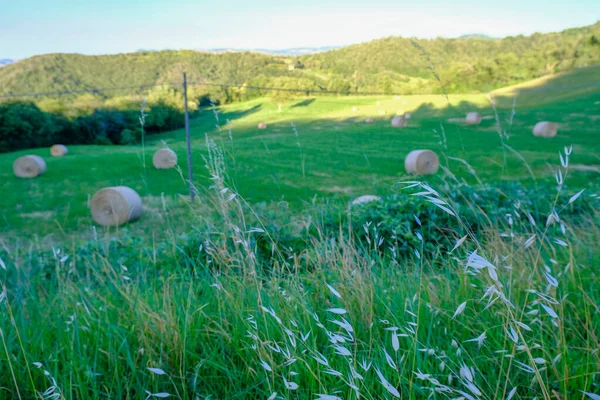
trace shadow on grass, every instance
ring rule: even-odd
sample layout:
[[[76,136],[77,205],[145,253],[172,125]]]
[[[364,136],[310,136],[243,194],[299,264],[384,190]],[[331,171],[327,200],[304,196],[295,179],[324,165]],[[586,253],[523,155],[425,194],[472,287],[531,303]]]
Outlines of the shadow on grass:
[[[224,122],[230,119],[230,121],[243,118],[255,113],[259,112],[262,108],[262,104],[258,104],[243,110],[226,112],[222,109],[218,110],[219,121]],[[198,110],[197,114],[193,117],[193,122],[194,126],[199,126],[207,123],[214,124],[215,120],[215,116],[212,108],[203,108],[205,109]]]
[[[217,122],[215,115],[212,108],[205,108],[198,111],[194,117],[190,119],[190,124],[193,129],[212,130],[214,129]],[[227,121],[232,121],[242,119],[258,112],[262,110],[262,104],[257,104],[257,105],[243,110],[226,112],[222,109],[218,109],[218,121],[221,126],[225,125]]]
[[[546,106],[550,104],[563,103],[567,101],[576,101],[587,98],[595,98],[597,101],[600,97],[600,64],[587,67],[578,68],[551,76],[544,77],[521,85],[517,85],[499,90],[494,94],[495,98],[502,100],[498,103],[507,106],[511,106],[514,95],[517,94],[517,104],[526,107],[537,107]]]
[[[539,89],[523,89],[516,92],[516,99],[513,93],[492,95],[496,103],[495,107],[503,123],[508,122],[514,106],[514,120],[549,120],[557,122],[564,122],[569,114],[586,115],[592,124],[595,120],[595,116],[600,114],[598,107],[600,99],[600,85],[597,90],[583,94],[576,90],[570,93],[564,93],[559,97],[555,96],[556,100],[551,102],[546,101],[543,97],[555,91],[546,92]],[[467,101],[462,101],[457,104],[450,104],[445,107],[440,108],[431,103],[424,103],[412,112],[413,117],[431,119],[465,118],[467,112],[478,112],[485,116],[494,116],[494,107],[490,104],[484,105],[472,103]],[[540,98],[534,101],[533,97]]]
[[[307,99],[297,103],[290,107],[293,108],[300,107],[304,107],[308,106],[313,103],[316,99],[314,98],[310,98],[312,99]]]
[[[254,106],[250,108],[244,110],[229,112],[224,112],[220,111],[219,113],[220,119],[229,120],[233,120],[243,118],[255,113],[259,112],[262,108],[262,103]]]

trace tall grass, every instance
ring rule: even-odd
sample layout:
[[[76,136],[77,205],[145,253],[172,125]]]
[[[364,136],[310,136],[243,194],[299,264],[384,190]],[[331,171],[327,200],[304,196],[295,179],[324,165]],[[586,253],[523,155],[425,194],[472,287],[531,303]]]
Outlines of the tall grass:
[[[145,132],[144,130],[146,118],[147,117],[146,110],[147,103],[145,98],[140,104],[140,113],[139,118],[141,133],[142,160],[142,164],[145,173],[146,168],[145,149]]]
[[[577,227],[560,218],[560,209],[570,204],[555,204],[548,221],[535,221],[517,203],[513,213],[484,237],[464,232],[458,207],[445,199],[443,193],[426,184],[416,183],[410,188],[456,218],[455,232],[463,237],[453,247],[428,254],[421,245],[414,248],[414,258],[395,258],[389,250],[367,251],[349,234],[321,231],[307,243],[306,250],[287,259],[275,252],[272,271],[258,269],[252,237],[266,228],[246,226],[241,199],[228,189],[221,150],[209,139],[206,163],[214,183],[211,203],[219,209],[223,223],[202,246],[203,257],[196,259],[192,266],[170,265],[159,268],[156,260],[140,251],[139,266],[122,265],[108,246],[99,245],[91,254],[78,254],[76,249],[54,249],[52,268],[34,266],[44,263],[16,250],[4,258],[1,328],[4,349],[0,371],[3,398],[310,398],[335,399],[378,398],[574,398],[599,391],[599,309],[600,289],[594,263],[598,261],[598,252],[590,249],[600,235],[597,215],[591,215]],[[563,154],[563,170],[556,174],[561,185],[569,165]],[[419,230],[415,232],[420,241],[428,241]],[[517,224],[526,234],[515,235]]]
[[[205,164],[212,183],[200,204],[189,204],[193,215],[202,215],[200,207],[210,207],[219,217],[202,234],[200,247],[189,253],[177,246],[177,224],[164,201],[161,208],[167,235],[160,258],[156,248],[125,246],[113,239],[52,250],[48,255],[26,249],[5,249],[0,267],[0,338],[0,398],[90,399],[111,398],[180,398],[184,399],[283,398],[339,399],[424,398],[502,399],[521,398],[593,398],[600,390],[600,309],[600,288],[597,270],[600,214],[591,211],[574,222],[562,212],[582,200],[585,192],[569,193],[569,201],[562,202],[572,149],[566,148],[560,155],[561,166],[555,173],[557,192],[549,201],[551,213],[538,221],[517,197],[511,210],[500,223],[482,215],[485,235],[471,230],[461,214],[478,206],[467,196],[458,204],[445,193],[455,184],[448,168],[446,182],[435,185],[417,181],[405,183],[405,190],[437,206],[434,212],[450,215],[454,224],[438,228],[457,240],[434,249],[418,214],[411,217],[417,224],[406,224],[416,239],[409,256],[400,254],[391,238],[383,237],[376,224],[364,224],[365,240],[357,238],[350,217],[335,230],[327,229],[317,215],[307,212],[295,220],[305,241],[301,251],[289,252],[262,218],[237,192],[227,172],[224,150],[207,135]],[[258,262],[258,243],[268,241],[269,264]],[[121,251],[135,252],[136,257],[126,257]]]

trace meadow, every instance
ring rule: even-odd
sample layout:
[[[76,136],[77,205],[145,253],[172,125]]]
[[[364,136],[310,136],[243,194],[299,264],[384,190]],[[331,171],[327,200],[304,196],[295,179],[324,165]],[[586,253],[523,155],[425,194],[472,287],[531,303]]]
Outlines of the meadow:
[[[571,183],[577,187],[598,182],[600,143],[598,139],[600,89],[596,86],[579,88],[585,82],[596,82],[600,74],[600,68],[594,67],[557,77],[528,90],[529,84],[524,84],[513,110],[514,88],[497,91],[495,111],[486,94],[441,96],[437,95],[420,95],[401,97],[311,97],[288,102],[280,113],[276,104],[265,98],[214,109],[201,109],[191,121],[192,149],[195,181],[200,191],[209,186],[209,175],[205,167],[206,137],[210,137],[224,150],[226,168],[236,192],[250,203],[283,202],[297,208],[317,198],[346,200],[365,194],[386,194],[397,182],[408,179],[404,170],[404,157],[414,149],[427,148],[439,153],[443,164],[456,176],[468,183],[519,181],[526,185],[547,182],[559,162],[557,152],[566,146],[574,145],[574,167],[571,173]],[[145,150],[140,146],[71,146],[69,157],[56,159],[49,157],[48,149],[36,149],[0,155],[1,209],[6,210],[0,223],[0,232],[12,235],[56,235],[69,232],[89,232],[91,225],[88,207],[89,197],[102,187],[116,185],[130,186],[146,199],[151,214],[165,199],[175,201],[188,192],[184,130],[146,137]],[[19,180],[12,175],[12,161],[24,153],[43,156],[48,164],[48,172],[36,180]],[[182,173],[174,170],[155,170],[151,163],[152,154],[165,144],[177,152]],[[539,120],[555,120],[560,122],[560,135],[550,140],[538,139],[531,134],[532,126]],[[400,130],[391,127],[389,119],[399,111],[413,113],[408,127]],[[461,121],[468,110],[478,110],[487,118],[478,126],[464,126]],[[267,130],[257,130],[258,122],[268,122]],[[376,118],[372,125],[362,122],[369,116]],[[577,89],[559,90],[569,86]]]
[[[200,110],[191,121],[194,169],[198,200],[190,203],[186,180],[185,133],[181,130],[148,137],[143,146],[70,146],[69,156],[50,159],[47,148],[1,154],[0,297],[0,398],[173,398],[196,399],[279,398],[348,399],[419,398],[510,399],[597,398],[600,388],[600,312],[598,200],[600,139],[600,88],[593,85],[600,69],[589,67],[539,82],[488,94],[361,97],[305,97],[286,103],[281,110],[268,98]],[[93,225],[87,203],[97,189],[111,185],[127,185],[141,193],[145,212],[140,220],[113,230]],[[404,156],[419,147],[438,152],[442,166],[438,174],[419,181],[404,172]],[[35,180],[17,180],[10,169],[14,158],[27,153],[43,155],[49,171]],[[150,166],[153,152],[165,143],[178,153],[180,169],[159,171]],[[530,131],[539,119],[560,122],[557,138],[536,139]],[[393,129],[388,120],[399,111],[412,113],[408,128]],[[383,201],[348,208],[350,199],[365,194],[381,194]],[[469,110],[478,110],[486,117],[480,126],[465,126],[461,121]],[[267,122],[267,130],[257,130],[258,122]],[[375,118],[374,124],[364,124],[367,115]]]

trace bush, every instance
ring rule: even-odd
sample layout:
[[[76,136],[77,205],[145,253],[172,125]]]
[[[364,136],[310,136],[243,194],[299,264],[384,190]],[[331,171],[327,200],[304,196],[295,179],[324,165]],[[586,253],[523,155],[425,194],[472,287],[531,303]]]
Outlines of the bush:
[[[92,116],[82,116],[75,119],[73,123],[77,134],[77,141],[82,144],[88,144],[95,143],[95,140],[97,137],[102,135],[103,129],[101,122],[96,118]]]
[[[413,196],[410,191],[403,191],[385,196],[379,201],[350,207],[346,204],[316,204],[300,218],[288,210],[283,210],[276,206],[257,205],[254,211],[260,213],[261,221],[268,234],[256,235],[257,261],[267,269],[272,267],[273,254],[280,251],[288,256],[305,252],[314,242],[326,237],[339,237],[340,231],[347,240],[352,240],[361,254],[380,253],[390,255],[393,248],[394,258],[413,257],[415,247],[430,252],[449,251],[460,237],[470,231],[480,240],[485,240],[491,230],[501,227],[514,234],[522,234],[528,227],[529,215],[542,226],[552,209],[547,199],[557,194],[554,186],[540,186],[535,189],[527,189],[517,183],[476,187],[466,186],[448,188],[440,195],[460,217],[463,225],[459,224],[456,217],[440,209],[422,196]],[[584,220],[595,212],[591,202],[582,199],[563,210],[561,215],[575,221]],[[321,221],[318,225],[313,223],[308,230],[302,228],[304,220]],[[549,227],[548,234],[560,234],[559,224]],[[559,200],[563,205],[569,201],[567,190]],[[508,214],[514,219],[512,227],[508,222]],[[201,244],[194,241],[190,248],[196,248]],[[418,237],[417,232],[422,235],[423,243]]]
[[[134,144],[140,141],[136,138],[134,131],[133,131],[129,129],[124,129],[121,133],[120,137],[120,141],[119,143],[123,145]]]
[[[139,121],[139,110],[95,109],[87,115],[79,115],[71,119],[62,114],[44,112],[32,102],[7,102],[0,104],[0,152],[5,152],[28,148],[47,147],[55,143],[74,144],[132,144],[141,141],[141,133]],[[161,100],[151,106],[144,127],[147,134],[157,133],[180,128],[184,125],[183,113],[174,107]]]
[[[12,151],[20,149],[36,147],[44,147],[52,145],[60,135],[60,131],[65,128],[62,124],[64,121],[57,119],[51,118],[37,107],[33,102],[7,102],[0,105],[0,151]]]
[[[126,122],[123,114],[116,110],[96,110],[92,116],[96,118],[100,121],[102,128],[101,136],[105,136],[114,144],[120,144],[121,134],[122,130],[126,128]]]
[[[206,94],[201,96],[198,98],[198,103],[199,107],[207,107],[212,106],[213,101],[212,100],[210,96],[210,94]],[[214,103],[216,104],[214,105],[219,105],[218,101]]]
[[[146,123],[144,127],[146,133],[157,133],[180,128],[184,126],[184,120],[183,113],[171,106],[166,104],[162,101],[160,101],[152,106],[146,118]]]
[[[109,139],[107,137],[101,136],[97,136],[94,140],[94,144],[99,145],[110,145],[114,143]]]

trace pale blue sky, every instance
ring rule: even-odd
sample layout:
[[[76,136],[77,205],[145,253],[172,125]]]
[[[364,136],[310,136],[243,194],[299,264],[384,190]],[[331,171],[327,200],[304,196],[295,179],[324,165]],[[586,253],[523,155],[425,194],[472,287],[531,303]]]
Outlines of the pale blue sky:
[[[494,36],[501,36],[556,31],[571,27],[593,24],[600,19],[600,0],[410,0],[302,0],[246,0],[179,1],[151,0],[0,0],[0,58],[20,59],[37,54],[60,52],[91,54],[99,54],[135,51],[139,49],[191,49],[225,47],[246,48],[282,48],[312,46],[345,45],[393,35],[429,38],[439,36],[453,37],[469,33],[482,33]]]

